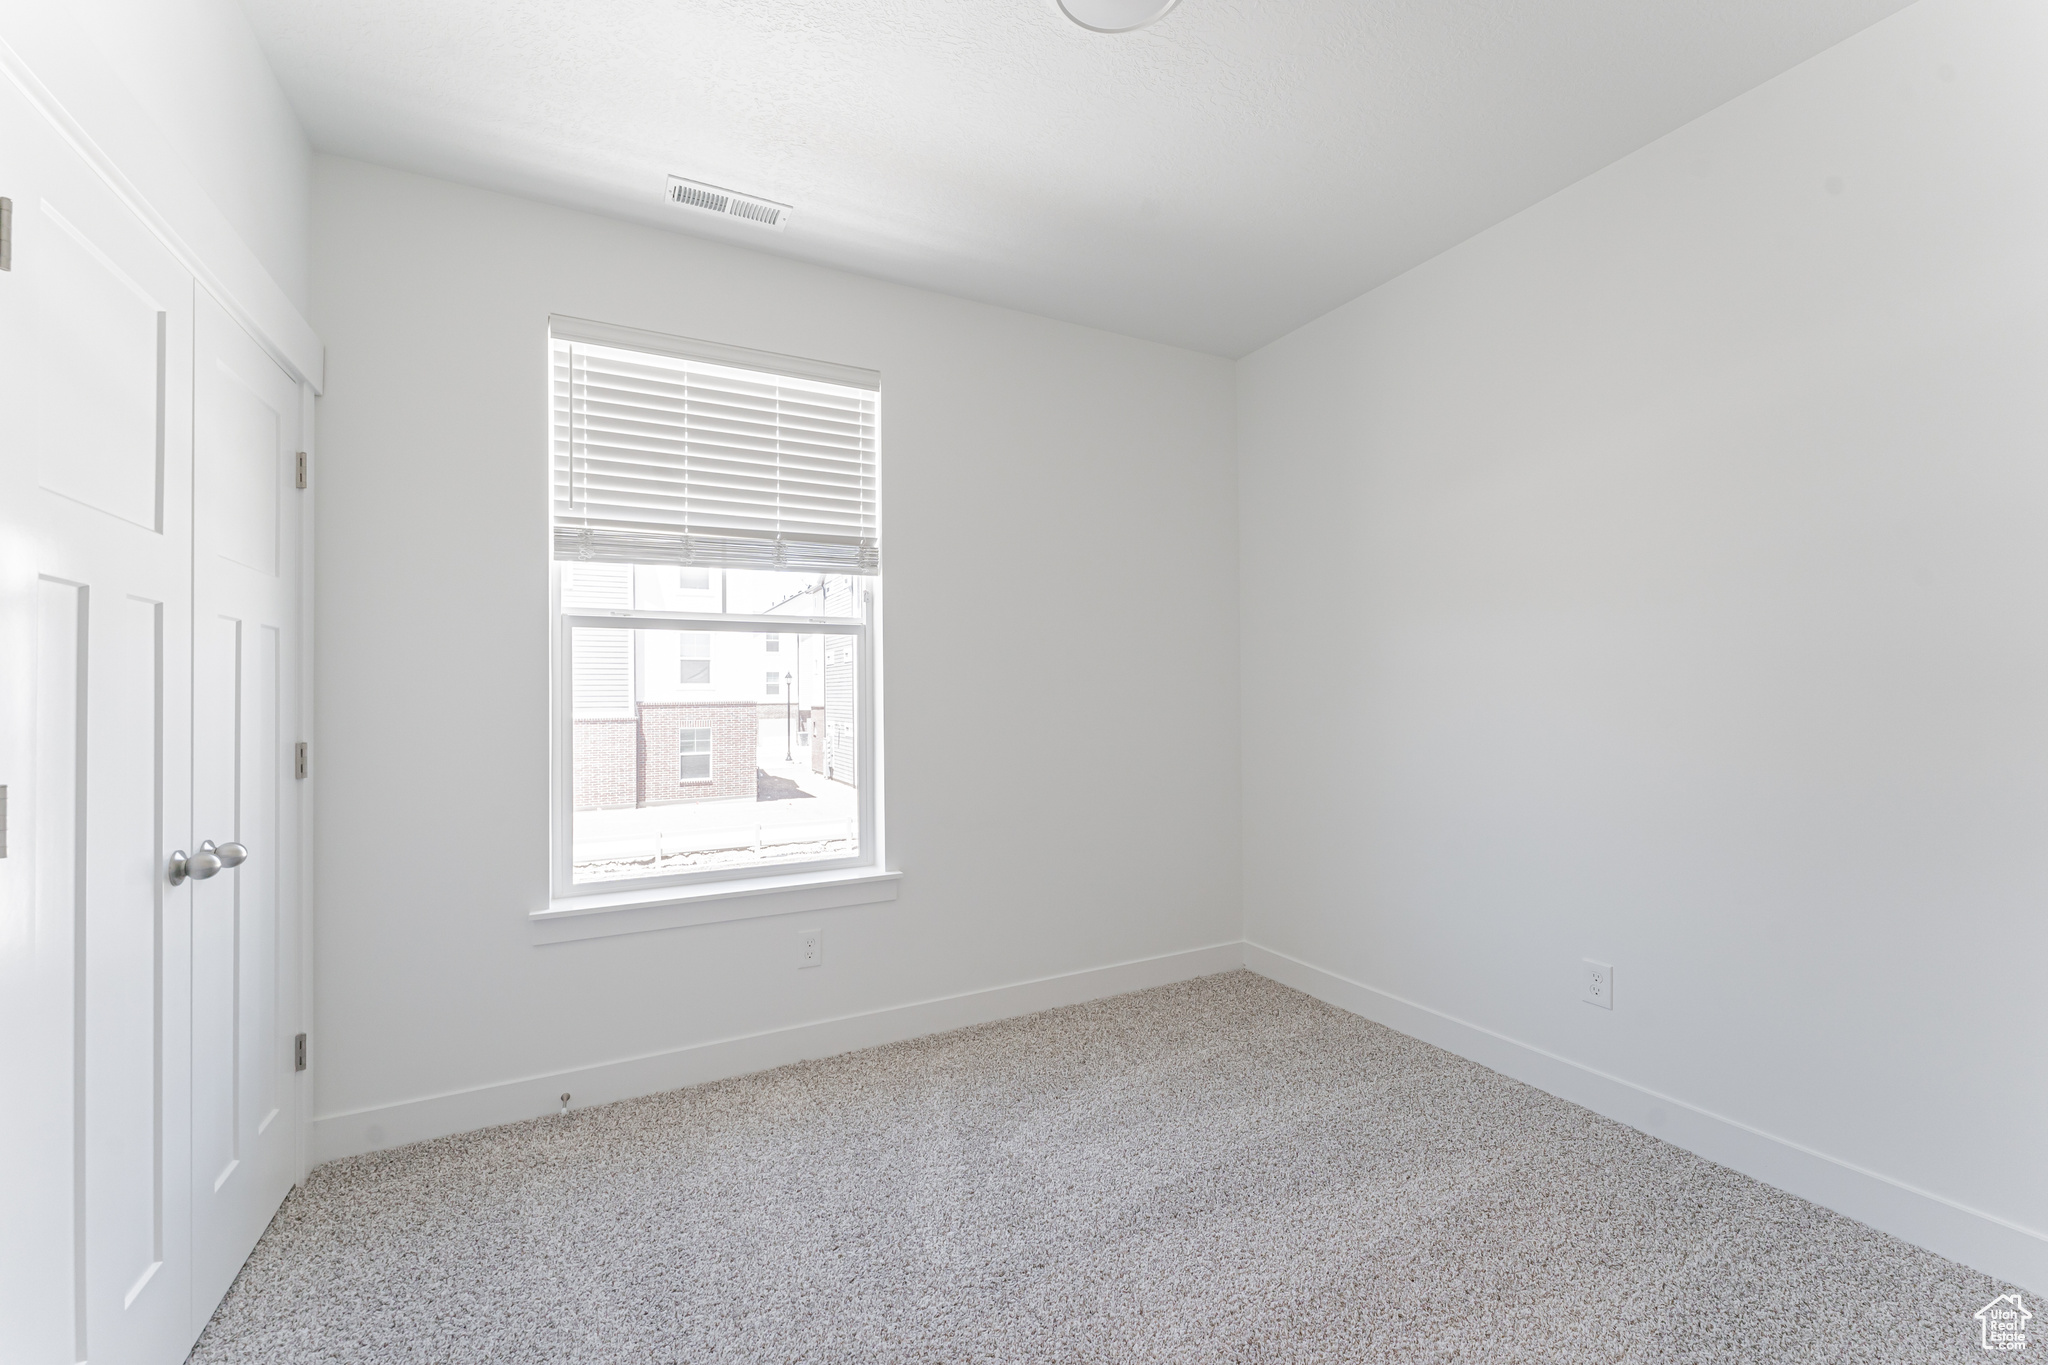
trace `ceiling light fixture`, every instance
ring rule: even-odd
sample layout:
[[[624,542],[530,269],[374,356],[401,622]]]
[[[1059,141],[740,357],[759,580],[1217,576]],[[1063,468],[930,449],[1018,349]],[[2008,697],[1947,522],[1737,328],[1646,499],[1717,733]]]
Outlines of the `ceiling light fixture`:
[[[1160,19],[1177,4],[1179,0],[1059,0],[1060,7],[1069,19],[1081,27],[1100,33],[1122,33],[1142,28]]]

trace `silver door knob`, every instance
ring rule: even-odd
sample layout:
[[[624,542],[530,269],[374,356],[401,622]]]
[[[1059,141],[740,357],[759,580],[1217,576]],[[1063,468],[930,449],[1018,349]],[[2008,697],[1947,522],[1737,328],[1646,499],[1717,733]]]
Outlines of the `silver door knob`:
[[[195,880],[209,879],[224,869],[239,866],[248,858],[248,850],[244,845],[232,841],[217,847],[211,840],[202,843],[198,852],[189,856],[182,850],[175,852],[170,860],[169,879],[171,885],[176,886],[188,879]]]
[[[170,860],[169,879],[171,885],[176,886],[188,879],[203,880],[210,878],[222,870],[224,864],[218,855],[203,847],[201,851],[188,856],[183,850],[176,851]]]
[[[217,847],[211,840],[201,844],[201,853],[213,853],[218,857],[223,868],[233,868],[242,864],[249,855],[248,849],[239,842],[230,841]]]

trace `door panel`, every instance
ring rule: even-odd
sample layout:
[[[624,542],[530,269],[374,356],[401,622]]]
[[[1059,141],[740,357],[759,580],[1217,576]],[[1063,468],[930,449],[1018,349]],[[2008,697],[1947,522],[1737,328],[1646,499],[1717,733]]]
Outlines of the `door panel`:
[[[9,1361],[177,1362],[193,1340],[189,1204],[189,888],[171,888],[164,874],[172,849],[189,845],[191,535],[190,482],[192,278],[18,93],[0,81],[0,192],[15,201],[12,269],[0,275],[0,547],[0,781],[31,799],[9,804],[15,831],[0,867],[0,1027],[29,1046],[0,1048],[0,1160],[25,1178],[0,1182],[0,1306]]]
[[[128,596],[100,602],[91,616],[88,702],[92,725],[87,751],[87,881],[84,909],[83,1056],[87,1059],[85,1137],[88,1173],[87,1278],[109,1292],[119,1289],[124,1310],[145,1290],[164,1262],[164,1054],[161,908],[156,895],[160,773],[164,758],[160,699],[163,668],[162,604]]]
[[[242,871],[222,873],[194,890],[192,989],[193,1112],[192,1120],[195,1197],[206,1203],[232,1179],[242,1159],[243,1137],[240,1052],[242,918],[239,893]],[[194,789],[223,793],[226,800],[195,802],[196,825],[218,844],[237,839],[234,792],[242,622],[203,615],[194,621]],[[257,866],[273,853],[255,844]]]
[[[159,527],[162,509],[161,446],[165,399],[166,310],[115,260],[121,246],[98,241],[46,196],[35,206],[48,229],[38,237],[43,253],[33,274],[40,318],[52,324],[38,337],[38,402],[42,410],[41,486],[153,531]]]
[[[277,875],[283,860],[273,856],[242,872],[240,891],[248,937],[243,958],[242,988],[251,1017],[241,1039],[243,1072],[248,1078],[248,1108],[258,1140],[265,1140],[279,1119],[292,1074],[291,1030],[282,1027],[281,995],[292,972],[282,956],[285,902]],[[281,624],[263,622],[244,643],[239,827],[243,841],[255,840],[266,848],[286,850],[289,843],[278,822],[285,802],[284,745],[281,734]],[[296,1177],[296,1138],[283,1164],[279,1200]]]
[[[87,600],[85,587],[45,577],[36,582],[36,683],[33,718],[34,730],[33,840],[35,912],[29,933],[42,932],[40,958],[53,985],[61,968],[63,991],[48,991],[38,1050],[62,1055],[69,1071],[62,1089],[64,1124],[33,1161],[9,1164],[43,1173],[43,1188],[61,1187],[67,1196],[61,1209],[48,1210],[34,1231],[39,1244],[66,1249],[65,1275],[54,1301],[66,1310],[60,1319],[65,1347],[85,1340],[84,1301],[77,1289],[83,1284],[85,1167],[77,1161],[76,1143],[86,1129],[78,1071],[84,1056],[79,1037],[80,1014],[72,1005],[85,965],[75,943],[84,922],[84,822],[80,806],[88,785],[85,771]],[[54,1339],[43,1358],[60,1359]]]
[[[210,396],[212,441],[201,475],[208,481],[200,492],[221,515],[206,519],[213,551],[229,561],[274,577],[278,571],[281,472],[276,455],[297,428],[297,391],[289,391],[291,413],[280,412],[273,404],[285,395],[261,392],[258,387],[268,376],[285,377],[267,358],[256,357],[269,372],[246,377],[217,356]]]
[[[194,896],[193,1168],[195,1295],[209,1307],[223,1293],[297,1175],[298,1115],[293,1096],[292,1021],[296,1019],[297,920],[289,890],[297,884],[297,792],[286,767],[296,716],[297,527],[292,474],[300,419],[298,386],[201,290],[195,335],[194,728],[194,837],[246,845],[247,862],[200,885]]]

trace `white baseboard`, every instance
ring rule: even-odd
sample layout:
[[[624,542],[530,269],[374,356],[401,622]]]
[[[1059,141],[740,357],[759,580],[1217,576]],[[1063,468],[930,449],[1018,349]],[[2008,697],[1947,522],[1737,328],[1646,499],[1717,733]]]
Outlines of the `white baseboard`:
[[[2048,1236],[1740,1123],[1247,941],[1243,946],[1245,965],[1251,970],[1338,1007],[1444,1049],[1749,1176],[2024,1289],[2048,1295]]]
[[[813,1059],[1239,969],[1244,965],[1241,943],[1227,943],[705,1043],[659,1053],[315,1118],[309,1144],[313,1163],[555,1113],[561,1092],[572,1092],[576,1108],[622,1100]]]
[[[313,1163],[553,1113],[564,1090],[574,1093],[576,1107],[612,1102],[1246,967],[1325,1002],[1446,1050],[2021,1288],[2048,1295],[2048,1236],[1770,1134],[1250,942],[1234,942],[846,1016],[409,1101],[314,1118],[309,1143]]]

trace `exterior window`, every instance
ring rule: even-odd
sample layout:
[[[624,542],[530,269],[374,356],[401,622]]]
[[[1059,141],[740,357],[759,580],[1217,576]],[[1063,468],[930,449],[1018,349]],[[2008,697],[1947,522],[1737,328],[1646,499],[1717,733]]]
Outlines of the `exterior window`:
[[[558,897],[878,864],[874,794],[876,685],[871,625],[881,584],[877,523],[879,380],[871,373],[556,320],[552,342],[553,531],[556,579],[553,892]],[[758,674],[746,665],[766,653],[775,666]]]
[[[710,635],[684,632],[679,634],[680,674],[679,681],[685,686],[709,686],[711,679]]]
[[[711,755],[712,733],[711,728],[688,728],[679,731],[678,781],[686,783],[711,781]]]

